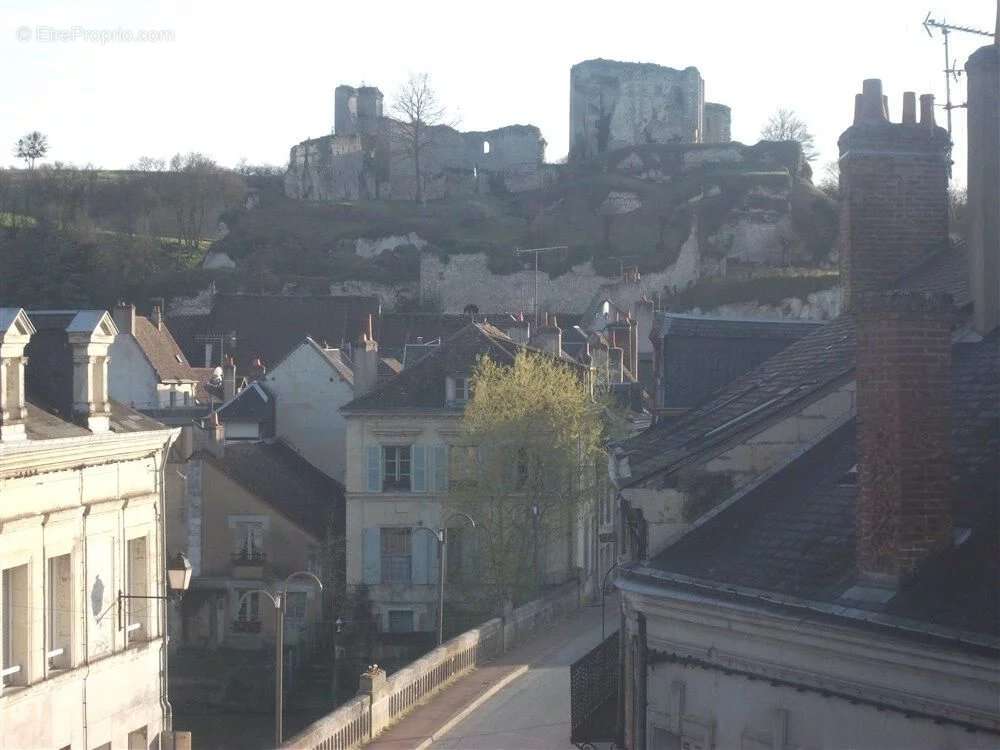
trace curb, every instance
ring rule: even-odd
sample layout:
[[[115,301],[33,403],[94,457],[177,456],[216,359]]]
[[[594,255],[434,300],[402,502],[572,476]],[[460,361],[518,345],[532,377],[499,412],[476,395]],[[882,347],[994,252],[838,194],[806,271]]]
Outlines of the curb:
[[[531,664],[523,664],[508,674],[480,695],[473,701],[437,729],[432,735],[416,746],[413,750],[427,750],[437,740],[474,712],[480,706],[509,684],[524,674],[531,668]]]

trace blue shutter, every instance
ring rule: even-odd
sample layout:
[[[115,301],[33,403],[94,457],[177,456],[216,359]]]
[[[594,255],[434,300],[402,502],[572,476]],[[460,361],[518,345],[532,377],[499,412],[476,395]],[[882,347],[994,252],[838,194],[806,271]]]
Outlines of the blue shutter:
[[[377,492],[381,491],[382,479],[382,454],[381,447],[377,445],[367,447],[367,490],[370,492]]]
[[[424,445],[412,445],[411,452],[412,491],[417,492],[427,492],[427,480],[426,451]]]
[[[362,532],[362,581],[366,584],[372,585],[381,583],[381,553],[380,528],[364,528]]]
[[[448,446],[444,444],[439,444],[434,446],[433,452],[434,470],[434,489],[439,492],[447,492],[448,488]]]
[[[412,583],[416,585],[427,584],[428,580],[427,559],[427,545],[432,541],[430,535],[417,529],[413,529],[411,533],[411,559]]]

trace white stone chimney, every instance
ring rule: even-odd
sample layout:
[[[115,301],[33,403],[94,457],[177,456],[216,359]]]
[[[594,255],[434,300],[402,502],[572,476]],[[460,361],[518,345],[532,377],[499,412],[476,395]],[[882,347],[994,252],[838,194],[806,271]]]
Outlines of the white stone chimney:
[[[223,400],[227,403],[235,397],[236,393],[236,367],[233,358],[230,356],[227,358],[223,368]]]
[[[366,330],[362,332],[361,338],[358,345],[354,349],[352,361],[353,367],[354,393],[355,397],[359,397],[368,393],[376,387],[378,376],[379,354],[378,345],[373,336],[373,318],[369,314]]]
[[[72,394],[74,419],[80,424],[95,433],[106,432],[110,430],[110,406],[108,392],[108,379],[109,349],[118,333],[112,317],[105,311],[84,310],[76,314],[66,329],[67,338],[72,350],[73,374]]]
[[[507,324],[505,333],[516,343],[525,346],[529,344],[531,336],[531,332],[530,323],[521,316]]]
[[[135,327],[136,309],[133,304],[119,303],[115,308],[113,312],[114,321],[119,333],[132,335],[135,336]]]
[[[562,352],[562,331],[559,327],[555,316],[550,316],[546,313],[543,324],[537,329],[532,337],[532,342],[536,348],[553,356],[560,359]]]
[[[35,328],[22,308],[0,308],[0,442],[8,442],[26,439],[25,428],[26,412],[25,389],[25,363],[24,350],[35,332]]]

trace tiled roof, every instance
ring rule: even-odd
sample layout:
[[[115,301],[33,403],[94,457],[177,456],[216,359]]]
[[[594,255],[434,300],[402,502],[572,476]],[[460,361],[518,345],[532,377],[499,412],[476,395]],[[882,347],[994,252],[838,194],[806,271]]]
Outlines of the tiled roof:
[[[168,324],[164,323],[158,330],[154,323],[144,316],[135,315],[134,338],[161,381],[178,380],[199,382],[199,373],[192,368],[171,332]]]
[[[371,392],[354,400],[341,408],[345,411],[394,411],[412,409],[421,410],[454,408],[459,412],[461,407],[452,407],[446,403],[445,380],[448,375],[463,377],[471,374],[479,357],[484,355],[501,364],[511,365],[519,351],[528,350],[514,342],[498,329],[487,323],[469,323],[445,341],[432,352],[401,372],[395,377],[381,384]],[[581,366],[562,360],[571,366]]]
[[[849,470],[856,462],[854,422],[842,427],[798,459],[793,460],[714,517],[709,519],[652,560],[648,567],[708,581],[828,603],[836,602],[855,581],[855,522],[858,488]],[[955,344],[953,348],[952,441],[955,480],[956,526],[973,529],[970,539],[931,562],[885,606],[884,612],[912,619],[1000,636],[1000,541],[996,532],[1000,499],[997,477],[1000,470],[1000,330],[978,343]]]
[[[169,318],[170,325],[193,361],[203,364],[203,345],[198,336],[217,335],[227,337],[234,332],[236,336],[235,351],[226,342],[226,354],[233,354],[240,372],[248,371],[254,359],[260,357],[268,368],[273,367],[307,336],[319,343],[335,347],[357,340],[370,314],[379,315],[379,300],[373,296],[294,296],[235,294],[216,294],[211,313],[203,316],[178,316]]]
[[[250,443],[226,443],[222,456],[210,456],[209,460],[221,469],[226,475],[318,539],[325,537],[332,522],[334,533],[343,532],[345,511],[343,486],[319,470],[283,443],[254,442]]]

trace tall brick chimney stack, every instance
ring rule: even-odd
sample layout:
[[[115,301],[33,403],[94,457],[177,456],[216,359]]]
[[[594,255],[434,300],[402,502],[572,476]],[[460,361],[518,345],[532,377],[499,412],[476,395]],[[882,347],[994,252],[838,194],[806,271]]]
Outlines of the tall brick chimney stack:
[[[891,123],[880,79],[864,80],[863,92],[856,97],[854,123],[840,137],[840,190],[842,197],[840,220],[840,264],[845,303],[849,308],[856,293],[885,289],[903,273],[934,253],[949,246],[947,186],[951,165],[951,143],[947,131],[934,124],[933,96],[920,96],[920,121],[916,122],[916,100],[909,92],[903,98],[903,123]]]
[[[895,584],[912,573],[923,559],[952,543],[951,473],[951,330],[953,306],[949,295],[894,291],[856,293],[857,337],[857,387],[859,486],[857,529],[857,556],[860,574],[870,582]]]
[[[985,335],[1000,325],[1000,50],[995,43],[980,48],[967,60],[968,100],[967,108],[968,134],[968,245],[970,290],[974,305],[973,324],[978,332]]]

